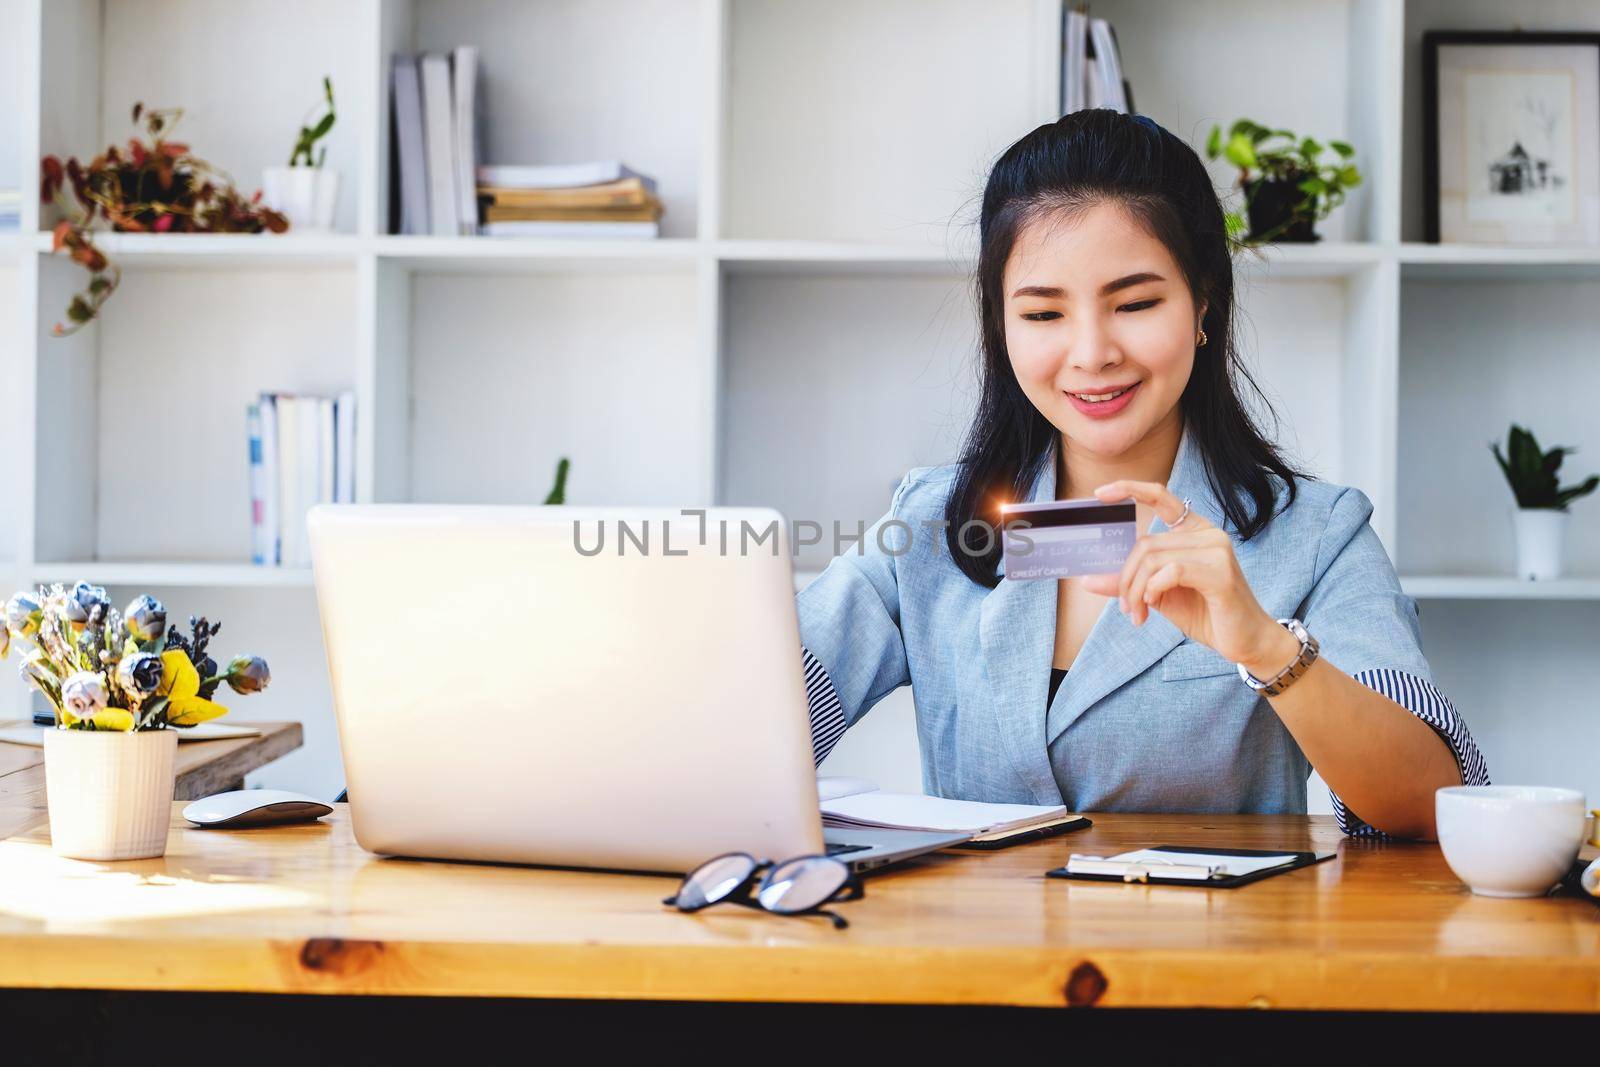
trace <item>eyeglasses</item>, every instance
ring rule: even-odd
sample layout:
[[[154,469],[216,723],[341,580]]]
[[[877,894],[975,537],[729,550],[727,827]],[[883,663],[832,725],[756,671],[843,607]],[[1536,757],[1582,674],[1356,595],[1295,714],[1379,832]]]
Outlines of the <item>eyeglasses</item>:
[[[837,930],[849,926],[845,917],[822,909],[825,904],[860,899],[865,895],[860,878],[843,861],[824,855],[799,856],[777,863],[761,862],[745,852],[732,852],[712,858],[686,874],[676,894],[662,902],[689,913],[726,901],[783,915],[820,914],[830,919]],[[755,877],[762,870],[767,871],[757,885]]]

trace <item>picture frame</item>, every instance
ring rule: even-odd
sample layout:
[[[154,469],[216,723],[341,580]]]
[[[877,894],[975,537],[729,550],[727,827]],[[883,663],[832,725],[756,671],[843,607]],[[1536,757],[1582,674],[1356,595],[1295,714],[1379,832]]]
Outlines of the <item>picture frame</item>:
[[[1551,246],[1600,246],[1600,32],[1509,32],[1429,31],[1423,35],[1424,195],[1425,239],[1429,242]]]

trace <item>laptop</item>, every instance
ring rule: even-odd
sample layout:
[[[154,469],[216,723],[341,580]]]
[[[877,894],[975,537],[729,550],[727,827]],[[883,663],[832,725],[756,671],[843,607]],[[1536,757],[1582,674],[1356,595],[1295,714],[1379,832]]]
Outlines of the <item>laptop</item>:
[[[967,840],[965,834],[823,829],[803,679],[788,524],[770,508],[528,507],[403,505],[317,505],[307,514],[313,569],[355,836],[367,851],[393,856],[680,873],[724,852],[744,851],[766,861],[829,851],[861,872]]]

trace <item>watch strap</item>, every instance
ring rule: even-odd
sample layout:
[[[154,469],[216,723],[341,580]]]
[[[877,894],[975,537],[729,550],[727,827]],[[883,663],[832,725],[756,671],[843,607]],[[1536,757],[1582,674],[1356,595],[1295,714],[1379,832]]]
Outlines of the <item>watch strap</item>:
[[[1241,663],[1237,666],[1241,677],[1249,687],[1268,696],[1277,696],[1307,672],[1319,654],[1319,644],[1300,620],[1292,618],[1280,619],[1275,621],[1290,631],[1300,642],[1300,650],[1294,660],[1269,680],[1256,679]]]

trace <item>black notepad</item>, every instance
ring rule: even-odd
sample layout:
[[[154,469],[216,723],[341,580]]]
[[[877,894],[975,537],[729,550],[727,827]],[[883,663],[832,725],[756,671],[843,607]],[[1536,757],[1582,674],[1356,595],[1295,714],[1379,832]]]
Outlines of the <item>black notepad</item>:
[[[1159,845],[1106,857],[1073,854],[1067,865],[1045,872],[1051,877],[1103,881],[1230,888],[1315,864],[1334,857],[1335,852],[1300,852],[1288,850],[1229,849],[1168,845]]]

